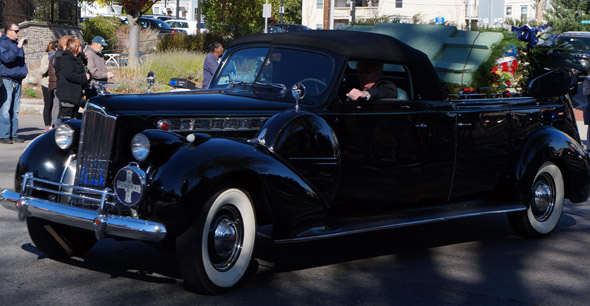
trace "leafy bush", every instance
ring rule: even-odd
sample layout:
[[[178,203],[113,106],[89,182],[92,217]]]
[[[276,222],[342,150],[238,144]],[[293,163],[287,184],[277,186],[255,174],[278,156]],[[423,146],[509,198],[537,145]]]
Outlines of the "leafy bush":
[[[214,42],[220,42],[225,46],[231,41],[223,38],[220,34],[214,33],[205,33],[207,34],[187,35],[173,35],[163,38],[160,42],[158,46],[158,51],[177,50],[182,50],[202,52],[209,53],[209,45]]]
[[[83,34],[84,41],[90,43],[95,36],[100,36],[104,38],[109,46],[105,47],[106,50],[113,49],[115,46],[113,41],[116,37],[115,36],[115,32],[117,28],[121,23],[118,17],[111,17],[97,16],[99,17],[89,18],[85,19],[81,25]]]
[[[23,91],[23,93],[26,97],[31,98],[35,98],[37,97],[37,93],[33,89],[29,88],[24,88]]]

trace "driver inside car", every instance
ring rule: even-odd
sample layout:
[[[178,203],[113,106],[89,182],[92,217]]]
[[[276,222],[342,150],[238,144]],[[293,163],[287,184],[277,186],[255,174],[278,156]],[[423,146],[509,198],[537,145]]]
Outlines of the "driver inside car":
[[[398,98],[398,91],[395,84],[387,80],[383,79],[383,63],[367,62],[359,62],[357,70],[359,77],[359,81],[362,89],[353,88],[353,89],[345,95],[351,100],[356,101],[360,99],[368,101],[376,99],[387,98]]]

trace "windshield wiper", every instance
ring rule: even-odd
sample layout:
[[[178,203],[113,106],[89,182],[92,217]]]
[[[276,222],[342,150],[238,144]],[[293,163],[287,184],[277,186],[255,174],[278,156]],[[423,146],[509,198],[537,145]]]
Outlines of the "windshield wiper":
[[[266,89],[278,89],[281,95],[285,95],[287,89],[285,85],[280,83],[270,83],[258,82],[254,82],[253,85],[258,87],[262,87]]]
[[[229,81],[228,86],[228,88],[232,88],[236,86],[241,86],[252,85],[252,83],[243,81]]]

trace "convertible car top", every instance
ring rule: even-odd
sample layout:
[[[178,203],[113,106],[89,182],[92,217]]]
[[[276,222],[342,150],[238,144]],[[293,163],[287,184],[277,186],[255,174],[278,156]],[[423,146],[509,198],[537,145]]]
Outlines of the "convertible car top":
[[[316,30],[314,31],[300,31],[284,33],[251,35],[240,38],[231,43],[229,48],[256,44],[297,46],[325,50],[343,56],[360,60],[390,62],[406,65],[412,73],[411,75],[416,99],[433,100],[445,99],[447,94],[428,57],[423,52],[413,48],[404,43],[390,36],[373,33],[337,30]]]

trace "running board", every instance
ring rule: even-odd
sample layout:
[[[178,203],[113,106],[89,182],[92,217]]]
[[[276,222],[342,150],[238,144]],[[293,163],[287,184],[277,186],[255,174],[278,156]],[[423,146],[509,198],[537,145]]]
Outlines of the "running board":
[[[490,206],[484,205],[461,203],[462,204],[451,205],[421,211],[420,213],[387,215],[379,217],[361,218],[346,218],[332,219],[329,226],[318,227],[307,230],[299,234],[293,238],[276,240],[275,242],[279,244],[318,240],[353,234],[404,227],[476,216],[521,211],[525,211],[526,207],[522,203]]]

